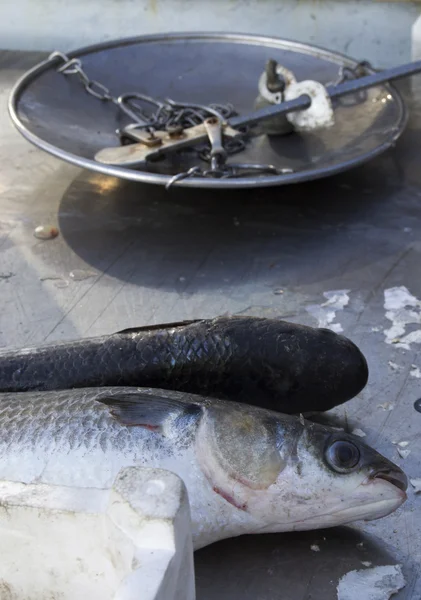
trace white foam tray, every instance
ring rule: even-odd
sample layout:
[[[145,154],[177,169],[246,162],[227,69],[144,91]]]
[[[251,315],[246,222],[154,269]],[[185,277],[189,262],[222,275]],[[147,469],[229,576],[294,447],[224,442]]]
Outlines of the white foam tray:
[[[186,489],[179,477],[167,470],[124,468],[118,475],[111,490],[59,487],[42,484],[30,485],[6,481],[0,481],[0,597],[30,600],[58,597],[62,600],[85,598],[92,600],[195,600],[193,556],[189,506]]]

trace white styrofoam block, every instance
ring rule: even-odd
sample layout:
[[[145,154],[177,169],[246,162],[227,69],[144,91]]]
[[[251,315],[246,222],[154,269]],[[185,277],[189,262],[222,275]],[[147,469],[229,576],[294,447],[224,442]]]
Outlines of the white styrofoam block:
[[[131,467],[120,471],[111,490],[63,487],[40,484],[29,485],[5,481],[0,482],[0,597],[30,600],[57,597],[63,600],[86,598],[93,600],[195,600],[193,554],[189,505],[185,486],[178,476],[165,470]]]

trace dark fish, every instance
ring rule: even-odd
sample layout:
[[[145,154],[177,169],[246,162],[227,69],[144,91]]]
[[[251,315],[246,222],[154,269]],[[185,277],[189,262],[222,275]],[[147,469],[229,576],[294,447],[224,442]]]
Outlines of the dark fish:
[[[146,386],[200,394],[247,403],[290,414],[313,411],[325,411],[352,398],[362,390],[368,380],[368,369],[366,361],[359,349],[348,339],[329,330],[318,329],[274,319],[247,317],[221,317],[211,320],[201,320],[131,329],[110,335],[0,353],[0,392],[10,391],[51,390],[98,386]]]

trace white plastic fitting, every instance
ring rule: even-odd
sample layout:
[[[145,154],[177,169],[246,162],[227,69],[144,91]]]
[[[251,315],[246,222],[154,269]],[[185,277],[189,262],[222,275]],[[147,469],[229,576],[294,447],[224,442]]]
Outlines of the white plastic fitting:
[[[287,113],[287,118],[296,131],[310,131],[330,127],[334,125],[334,113],[331,101],[327,91],[323,84],[310,80],[305,80],[300,82],[292,83],[286,89],[284,95],[286,101],[292,100],[304,94],[310,96],[311,100],[311,104],[309,108],[299,111]]]
[[[266,72],[263,72],[259,79],[258,86],[259,95],[270,104],[278,104],[282,102],[284,98],[283,92],[270,92],[267,86],[267,76]],[[291,84],[296,83],[296,79],[294,75],[290,70],[283,66],[278,64],[276,68],[277,74],[282,76],[285,82],[285,88],[287,89]]]

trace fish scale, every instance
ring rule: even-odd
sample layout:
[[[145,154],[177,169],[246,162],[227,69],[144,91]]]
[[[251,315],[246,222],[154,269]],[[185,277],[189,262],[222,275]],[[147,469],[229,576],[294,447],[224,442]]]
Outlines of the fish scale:
[[[286,413],[295,413],[327,410],[352,398],[365,386],[368,378],[367,362],[361,352],[350,340],[331,331],[298,325],[275,319],[224,316],[213,319],[137,328],[105,336],[55,343],[33,348],[0,352],[0,392],[78,388],[119,385],[163,388],[217,397],[223,399],[245,402]]]
[[[24,395],[17,397],[7,393],[2,396],[0,402],[0,429],[2,433],[0,440],[1,454],[5,451],[4,445],[22,444],[35,452],[39,449],[40,444],[66,445],[71,452],[81,445],[88,449],[97,444],[102,434],[106,433],[110,440],[116,438],[120,432],[121,428],[111,417],[108,410],[96,402],[95,397],[102,397],[99,393],[90,398],[88,394],[77,398],[72,397],[71,391],[65,391],[50,396],[40,393],[36,393],[28,398]],[[125,443],[128,443],[126,434]],[[30,406],[29,411],[27,402]]]

